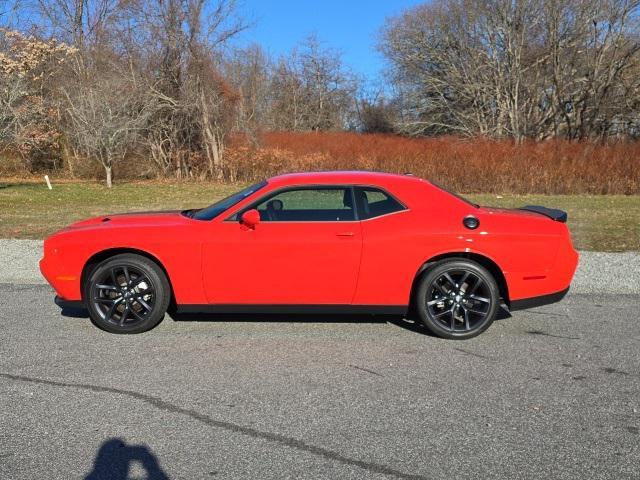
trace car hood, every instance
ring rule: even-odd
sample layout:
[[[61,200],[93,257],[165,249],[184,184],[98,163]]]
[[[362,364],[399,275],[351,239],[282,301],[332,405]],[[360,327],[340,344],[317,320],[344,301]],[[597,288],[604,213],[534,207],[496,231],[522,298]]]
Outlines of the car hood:
[[[112,214],[95,217],[73,223],[64,229],[69,230],[100,225],[105,226],[146,225],[156,225],[182,223],[188,220],[186,216],[182,214],[180,210],[173,211],[162,211],[140,212]]]

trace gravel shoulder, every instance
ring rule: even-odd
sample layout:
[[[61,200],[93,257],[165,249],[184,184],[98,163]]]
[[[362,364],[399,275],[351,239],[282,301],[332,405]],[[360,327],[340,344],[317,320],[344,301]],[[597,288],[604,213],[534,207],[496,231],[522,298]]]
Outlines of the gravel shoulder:
[[[580,255],[580,264],[571,287],[571,293],[636,294],[640,294],[640,252],[629,252],[617,253],[582,251]],[[42,255],[42,240],[0,239],[0,251],[4,260],[0,263],[0,283],[19,284],[46,284],[39,271],[38,262]]]
[[[45,280],[40,273],[38,264],[43,254],[42,249],[43,242],[40,240],[4,239],[0,239],[0,252],[2,252],[2,261],[0,261],[0,283],[19,284],[46,284]]]

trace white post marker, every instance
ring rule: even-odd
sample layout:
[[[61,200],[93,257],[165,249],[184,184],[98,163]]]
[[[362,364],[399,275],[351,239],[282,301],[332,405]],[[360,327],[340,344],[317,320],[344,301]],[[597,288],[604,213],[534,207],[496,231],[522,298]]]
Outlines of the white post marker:
[[[52,190],[52,186],[50,181],[48,175],[45,175],[44,178],[45,180],[49,190]]]

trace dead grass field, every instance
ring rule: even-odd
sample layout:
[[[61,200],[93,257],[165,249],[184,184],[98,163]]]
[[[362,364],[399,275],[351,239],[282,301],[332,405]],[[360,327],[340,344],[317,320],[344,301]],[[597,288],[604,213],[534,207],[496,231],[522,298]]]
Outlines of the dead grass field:
[[[54,189],[50,192],[42,182],[8,179],[0,182],[0,238],[41,238],[77,220],[102,214],[132,211],[197,208],[205,206],[241,188],[240,184],[156,182],[133,182],[116,184],[111,190],[97,183],[76,182],[54,183]],[[584,250],[615,251],[640,250],[640,196],[606,195],[516,195],[468,194],[469,198],[483,205],[515,207],[531,204],[537,204],[564,209],[569,213],[569,223],[576,247]]]

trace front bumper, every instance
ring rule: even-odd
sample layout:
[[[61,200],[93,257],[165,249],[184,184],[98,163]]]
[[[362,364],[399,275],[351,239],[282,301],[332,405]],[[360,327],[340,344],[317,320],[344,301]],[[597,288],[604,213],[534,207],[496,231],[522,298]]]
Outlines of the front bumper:
[[[54,289],[59,297],[71,300],[81,300],[80,287],[80,282],[79,275],[74,272],[69,271],[68,266],[60,258],[55,255],[47,255],[45,252],[45,256],[40,260],[39,265],[40,270],[43,276]]]

